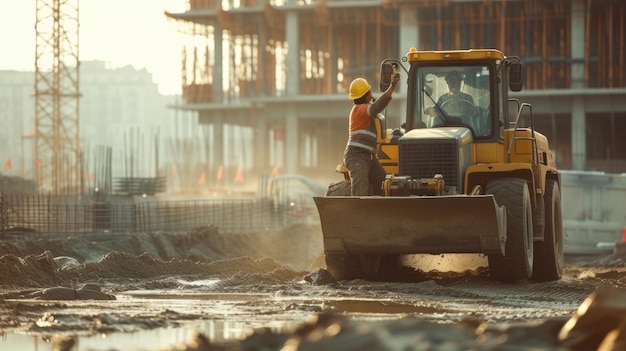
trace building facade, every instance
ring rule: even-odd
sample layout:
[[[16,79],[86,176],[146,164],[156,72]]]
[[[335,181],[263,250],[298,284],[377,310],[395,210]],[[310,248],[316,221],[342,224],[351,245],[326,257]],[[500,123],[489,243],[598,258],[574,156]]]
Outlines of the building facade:
[[[356,77],[364,77],[374,86],[378,85],[378,67],[384,58],[401,58],[412,47],[422,50],[443,50],[481,48],[497,48],[506,55],[520,57],[525,65],[526,82],[524,91],[515,96],[532,104],[536,129],[549,137],[559,168],[626,173],[626,139],[619,137],[619,132],[626,129],[626,3],[619,0],[542,0],[490,1],[369,0],[349,1],[317,0],[242,0],[236,1],[188,0],[186,12],[165,14],[189,38],[182,56],[183,100],[177,109],[197,113],[201,124],[212,126],[216,132],[231,124],[252,132],[253,171],[262,174],[278,167],[284,173],[299,173],[318,178],[334,177],[334,166],[340,162],[347,135],[347,116],[352,102],[347,99],[348,84]],[[403,119],[405,98],[402,91],[393,98],[386,112],[389,127],[399,126]],[[220,165],[224,160],[223,147],[215,147],[213,156]],[[214,136],[215,145],[226,145],[217,132]]]

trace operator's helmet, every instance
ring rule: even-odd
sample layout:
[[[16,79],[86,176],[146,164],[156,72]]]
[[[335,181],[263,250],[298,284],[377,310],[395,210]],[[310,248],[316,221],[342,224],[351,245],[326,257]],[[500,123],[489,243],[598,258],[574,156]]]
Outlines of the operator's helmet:
[[[365,79],[361,78],[356,78],[351,82],[349,90],[349,99],[351,100],[355,100],[361,98],[371,90],[371,87]]]
[[[464,77],[460,72],[456,71],[451,71],[445,75],[445,78],[446,82],[455,81],[461,81],[465,78]]]

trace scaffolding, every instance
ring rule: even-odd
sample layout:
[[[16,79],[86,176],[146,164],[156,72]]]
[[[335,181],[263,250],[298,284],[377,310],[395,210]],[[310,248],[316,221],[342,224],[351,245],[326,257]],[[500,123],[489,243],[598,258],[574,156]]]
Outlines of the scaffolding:
[[[197,112],[199,124],[217,126],[233,124],[254,130],[255,173],[263,174],[276,167],[314,177],[323,177],[340,162],[345,141],[346,97],[349,83],[359,76],[376,86],[379,79],[379,65],[384,58],[400,58],[412,47],[421,50],[447,50],[481,48],[497,48],[509,56],[518,56],[524,64],[525,76],[524,97],[543,114],[538,120],[540,131],[549,137],[561,169],[581,169],[623,172],[626,168],[626,156],[622,141],[616,133],[625,124],[626,64],[626,2],[619,0],[472,0],[460,1],[440,0],[188,0],[186,12],[165,14],[187,37],[183,50],[183,97],[179,109]],[[386,112],[388,126],[400,126],[404,108],[402,86]],[[217,147],[212,152],[217,155],[229,146],[215,138]]]
[[[285,56],[290,44],[286,40],[286,16],[291,11],[297,11],[298,19],[299,93],[303,95],[344,94],[353,78],[362,77],[375,81],[381,57],[392,56],[406,48],[399,46],[400,12],[412,13],[416,19],[419,41],[411,45],[421,50],[437,50],[483,48],[497,48],[511,56],[519,56],[526,64],[528,89],[567,89],[572,87],[571,68],[573,64],[584,64],[584,88],[613,88],[626,86],[626,65],[624,50],[626,31],[626,2],[613,0],[581,0],[584,22],[584,51],[579,58],[572,54],[572,16],[578,16],[572,0],[474,1],[407,1],[399,0],[333,1],[329,0],[307,1],[230,1],[225,9],[221,1],[188,0],[188,11],[180,14],[166,13],[169,17],[182,23],[186,33],[205,40],[183,50],[183,96],[188,103],[218,102],[223,103],[244,98],[284,95],[286,71]],[[213,87],[222,70],[215,66],[217,56],[223,57],[226,76],[222,87]],[[225,42],[226,52],[222,53],[217,43]],[[227,95],[220,99],[221,91]]]

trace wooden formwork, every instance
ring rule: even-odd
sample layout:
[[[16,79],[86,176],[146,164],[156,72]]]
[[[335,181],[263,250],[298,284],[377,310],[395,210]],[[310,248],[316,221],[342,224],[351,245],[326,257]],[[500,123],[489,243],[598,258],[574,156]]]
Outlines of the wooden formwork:
[[[377,69],[382,59],[396,56],[403,48],[399,47],[399,11],[416,11],[420,41],[411,45],[421,50],[440,50],[478,48],[498,48],[508,55],[521,57],[526,64],[527,89],[566,89],[571,87],[571,68],[573,64],[583,64],[585,87],[625,87],[626,77],[624,46],[626,33],[626,2],[613,0],[583,0],[581,9],[575,8],[571,0],[526,0],[522,1],[385,1],[376,7],[359,2],[346,2],[341,6],[321,1],[306,4],[298,11],[299,95],[342,94],[346,92],[350,81],[357,77],[364,77],[373,82],[377,82]],[[222,54],[232,70],[230,75],[224,78],[236,93],[224,99],[283,95],[286,75],[286,52],[290,44],[286,40],[286,18],[288,11],[267,2],[243,1],[237,9],[222,10],[215,1],[198,0],[189,2],[191,9],[214,8],[216,15],[203,22],[217,24],[224,32],[223,39],[230,42],[229,51]],[[211,68],[216,51],[210,48],[208,35],[206,47],[201,50],[186,50],[184,96],[191,102],[214,102],[212,84],[216,68]],[[572,27],[576,11],[583,11],[584,38],[585,42],[582,57],[572,57]]]

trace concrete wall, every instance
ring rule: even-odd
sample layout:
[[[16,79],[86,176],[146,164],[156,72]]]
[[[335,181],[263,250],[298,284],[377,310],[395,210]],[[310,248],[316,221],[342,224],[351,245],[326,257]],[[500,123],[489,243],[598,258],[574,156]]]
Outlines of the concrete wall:
[[[562,209],[565,234],[565,253],[574,254],[592,254],[613,249],[609,247],[601,248],[599,243],[613,243],[617,241],[622,241],[622,237],[626,224],[626,174],[610,174],[602,172],[561,171]]]

